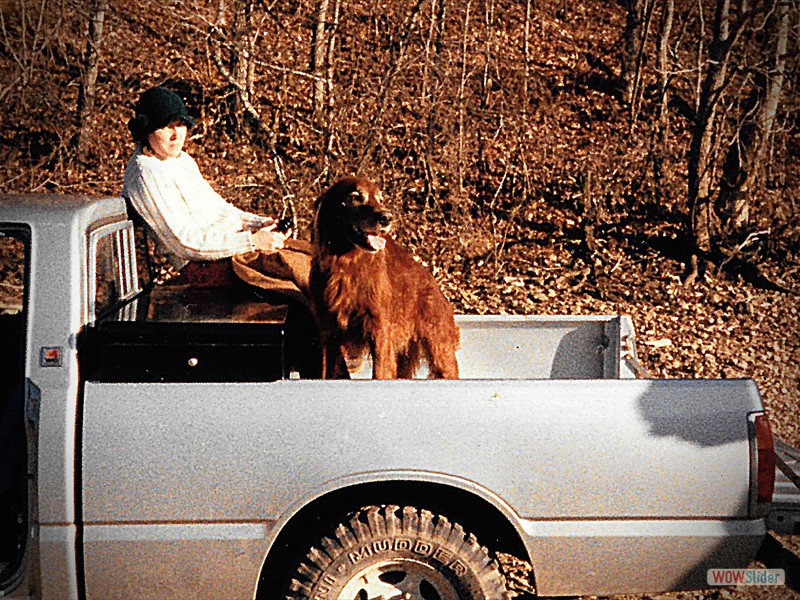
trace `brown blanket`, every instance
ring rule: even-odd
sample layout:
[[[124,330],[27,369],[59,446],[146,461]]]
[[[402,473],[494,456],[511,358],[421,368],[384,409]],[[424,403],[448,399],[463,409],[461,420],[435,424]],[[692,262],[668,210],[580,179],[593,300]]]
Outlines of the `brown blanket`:
[[[251,285],[268,290],[285,293],[306,300],[309,296],[309,279],[312,250],[311,244],[303,240],[288,239],[283,249],[272,254],[257,252],[250,252],[234,256],[231,260],[234,273],[242,280]]]

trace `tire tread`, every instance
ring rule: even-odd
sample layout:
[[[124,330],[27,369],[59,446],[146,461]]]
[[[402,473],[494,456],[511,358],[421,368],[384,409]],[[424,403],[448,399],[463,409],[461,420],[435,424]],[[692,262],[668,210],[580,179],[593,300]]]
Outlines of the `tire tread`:
[[[402,536],[437,544],[459,558],[470,572],[474,585],[481,590],[477,593],[465,593],[464,600],[506,600],[510,598],[499,564],[473,534],[466,531],[460,524],[451,522],[447,517],[412,506],[383,505],[379,506],[369,505],[351,513],[335,528],[330,536],[322,537],[317,545],[310,547],[305,559],[297,568],[291,579],[286,600],[312,600],[319,597],[316,590],[323,578],[330,579],[338,576],[337,565],[341,566],[348,554],[371,541]]]

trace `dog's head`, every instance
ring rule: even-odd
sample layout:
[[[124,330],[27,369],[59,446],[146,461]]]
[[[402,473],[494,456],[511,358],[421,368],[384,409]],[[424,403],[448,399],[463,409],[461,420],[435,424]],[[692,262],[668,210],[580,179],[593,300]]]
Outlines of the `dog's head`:
[[[349,251],[355,247],[368,252],[378,252],[386,246],[385,235],[389,232],[394,217],[382,204],[382,192],[372,181],[362,178],[348,177],[339,180],[317,200],[314,224],[314,241],[335,253],[341,254]]]

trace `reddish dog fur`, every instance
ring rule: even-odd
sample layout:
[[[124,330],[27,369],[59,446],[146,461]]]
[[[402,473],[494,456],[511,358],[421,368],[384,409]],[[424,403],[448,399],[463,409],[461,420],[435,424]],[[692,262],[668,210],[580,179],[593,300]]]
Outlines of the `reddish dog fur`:
[[[382,193],[371,180],[360,178],[343,178],[317,199],[313,234],[314,250],[310,281],[312,301],[319,322],[323,354],[323,378],[347,376],[342,366],[342,357],[361,357],[370,351],[373,359],[373,377],[377,379],[410,378],[423,360],[427,361],[431,377],[454,379],[458,377],[456,353],[459,343],[459,331],[455,323],[453,308],[442,293],[433,276],[387,235],[394,217],[382,206]]]

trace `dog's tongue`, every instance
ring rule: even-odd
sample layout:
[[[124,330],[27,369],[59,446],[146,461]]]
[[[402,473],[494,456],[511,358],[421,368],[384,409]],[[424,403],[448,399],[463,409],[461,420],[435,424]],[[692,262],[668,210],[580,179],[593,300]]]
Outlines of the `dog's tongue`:
[[[386,245],[386,241],[383,237],[375,235],[368,235],[367,237],[370,245],[374,250],[378,251],[383,249]]]

